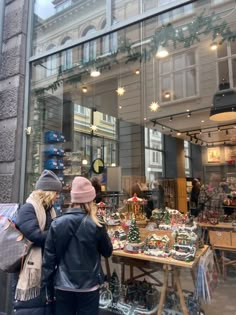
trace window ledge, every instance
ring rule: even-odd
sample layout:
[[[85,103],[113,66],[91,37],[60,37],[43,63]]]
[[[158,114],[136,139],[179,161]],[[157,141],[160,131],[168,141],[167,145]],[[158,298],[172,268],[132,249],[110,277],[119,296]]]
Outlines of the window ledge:
[[[200,99],[200,95],[195,95],[197,96],[186,97],[181,99],[165,102],[160,102],[161,107],[162,106],[166,105],[170,105],[180,103],[187,102]]]

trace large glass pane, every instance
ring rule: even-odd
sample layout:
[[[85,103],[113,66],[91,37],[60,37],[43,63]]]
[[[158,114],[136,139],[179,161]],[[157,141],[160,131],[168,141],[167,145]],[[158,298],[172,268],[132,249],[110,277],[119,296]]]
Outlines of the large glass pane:
[[[38,23],[39,37],[34,39],[35,44],[40,37],[39,48],[49,52],[61,45],[72,45],[75,37],[81,34],[92,39],[72,48],[63,49],[57,54],[50,55],[46,58],[40,58],[31,64],[31,84],[28,125],[32,131],[28,138],[27,171],[27,193],[31,191],[36,178],[44,167],[53,169],[63,181],[64,200],[68,200],[71,181],[74,175],[83,175],[89,178],[95,175],[92,166],[95,159],[102,159],[105,164],[104,172],[95,176],[101,177],[106,188],[107,173],[111,167],[121,167],[122,192],[128,199],[133,193],[132,187],[137,181],[143,184],[142,195],[150,196],[150,190],[157,179],[162,178],[166,195],[173,199],[177,194],[170,190],[169,178],[175,183],[179,174],[184,174],[184,164],[186,175],[202,178],[207,181],[210,176],[212,165],[217,172],[230,178],[226,173],[234,171],[234,149],[235,130],[233,122],[216,122],[209,119],[212,101],[216,92],[221,93],[217,84],[228,81],[231,87],[236,86],[234,44],[225,38],[224,29],[234,32],[235,26],[234,14],[227,13],[227,20],[222,13],[214,13],[209,1],[196,3],[192,7],[186,6],[176,11],[166,11],[170,24],[161,24],[158,15],[144,21],[97,38],[97,31],[102,28],[109,27],[103,15],[102,1],[96,1],[97,8],[87,6],[81,22],[71,17],[69,26],[65,15],[86,1],[74,1],[65,3],[68,7],[58,8],[58,12],[42,21],[42,29]],[[114,19],[118,23],[147,10],[153,10],[158,6],[166,7],[170,2],[154,0],[149,2],[113,1]],[[62,11],[65,16],[65,22],[61,32],[61,26],[49,25],[55,19],[62,18]],[[215,51],[210,50],[212,41],[225,42]],[[211,154],[212,146],[219,154]],[[56,149],[57,155],[50,153],[52,148]],[[217,156],[217,162],[213,161],[212,155]],[[184,141],[188,141],[188,148],[184,147]],[[64,2],[54,1],[54,5]],[[227,91],[222,92],[226,98]],[[216,37],[215,30],[219,32]],[[225,88],[224,84],[219,87]]]

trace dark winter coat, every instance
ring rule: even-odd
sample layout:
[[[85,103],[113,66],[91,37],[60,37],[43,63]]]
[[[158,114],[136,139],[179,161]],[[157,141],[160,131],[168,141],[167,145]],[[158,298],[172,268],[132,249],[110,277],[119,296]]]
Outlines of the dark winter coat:
[[[26,238],[33,242],[35,246],[41,247],[43,251],[48,230],[52,220],[50,212],[50,209],[45,209],[46,213],[46,221],[45,230],[42,232],[40,229],[34,208],[32,204],[26,203],[19,210],[16,220],[16,226],[22,233]],[[14,301],[14,315],[45,315],[51,312],[47,313],[49,308],[46,304],[46,296],[44,290],[42,290],[41,295],[36,298],[32,299],[28,301]],[[13,277],[12,287],[13,285],[13,293],[15,290],[18,278],[18,274],[15,274]]]
[[[77,209],[70,209],[67,213],[53,221],[49,231],[45,246],[43,262],[43,286],[50,283],[56,269],[56,273],[54,279],[55,287],[64,290],[73,289],[86,289],[91,288],[99,284],[103,283],[104,279],[101,265],[100,256],[108,257],[111,256],[113,248],[109,237],[104,226],[99,228],[92,220],[91,217],[86,215],[82,209],[75,208]]]

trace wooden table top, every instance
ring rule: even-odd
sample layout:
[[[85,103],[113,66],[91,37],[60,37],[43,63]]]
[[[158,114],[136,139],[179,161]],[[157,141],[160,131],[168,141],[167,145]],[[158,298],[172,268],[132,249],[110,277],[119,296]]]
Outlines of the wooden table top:
[[[214,225],[209,223],[198,223],[198,226],[208,228],[208,227],[211,228],[228,229],[233,229],[233,227],[232,222],[228,223],[221,222],[219,223]]]
[[[170,265],[180,267],[188,268],[192,269],[198,262],[201,256],[203,256],[206,252],[209,246],[208,245],[204,245],[204,247],[199,249],[198,250],[195,257],[194,261],[188,262],[176,260],[171,257],[165,257],[167,258],[162,257],[158,257],[147,255],[142,253],[138,254],[134,254],[126,252],[122,250],[114,250],[113,252],[113,256],[117,256],[127,258],[149,261],[149,262],[153,262],[165,265]]]

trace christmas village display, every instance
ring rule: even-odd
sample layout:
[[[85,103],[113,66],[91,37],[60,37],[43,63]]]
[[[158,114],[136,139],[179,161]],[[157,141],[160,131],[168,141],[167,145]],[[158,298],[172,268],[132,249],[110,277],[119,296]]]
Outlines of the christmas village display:
[[[188,262],[194,260],[197,248],[199,247],[200,242],[200,238],[198,234],[198,228],[195,222],[192,221],[188,216],[181,214],[178,210],[166,208],[163,210],[159,210],[155,209],[152,213],[151,220],[144,230],[151,233],[143,233],[147,236],[141,239],[139,230],[144,228],[139,227],[136,220],[137,214],[137,208],[132,208],[134,212],[128,229],[122,225],[122,220],[120,225],[114,228],[109,227],[108,233],[112,241],[114,250],[121,249],[127,252],[136,254],[141,253],[151,256],[166,258],[171,257],[174,259]]]
[[[115,211],[102,202],[98,204],[98,218],[107,224],[107,229],[113,245],[113,250],[121,250],[136,255],[140,254],[149,256],[158,257],[162,259],[173,259],[188,262],[194,260],[196,252],[200,244],[199,230],[196,223],[188,216],[175,209],[166,208],[153,210],[151,218],[147,221],[144,212],[145,201],[135,195],[126,202],[122,212],[116,209]],[[106,314],[147,314],[151,315],[157,313],[160,294],[153,284],[149,283],[145,280],[141,281],[133,280],[120,284],[117,274],[114,271],[108,285],[102,286],[100,297],[100,309],[106,310]],[[173,309],[169,309],[173,296],[168,293],[164,310],[168,310],[169,314],[181,314],[174,304]],[[186,294],[186,305],[192,300],[191,296]],[[171,312],[175,307],[175,313]],[[176,295],[173,298],[178,299]],[[194,306],[199,307],[191,302]],[[196,314],[189,312],[189,314]]]

